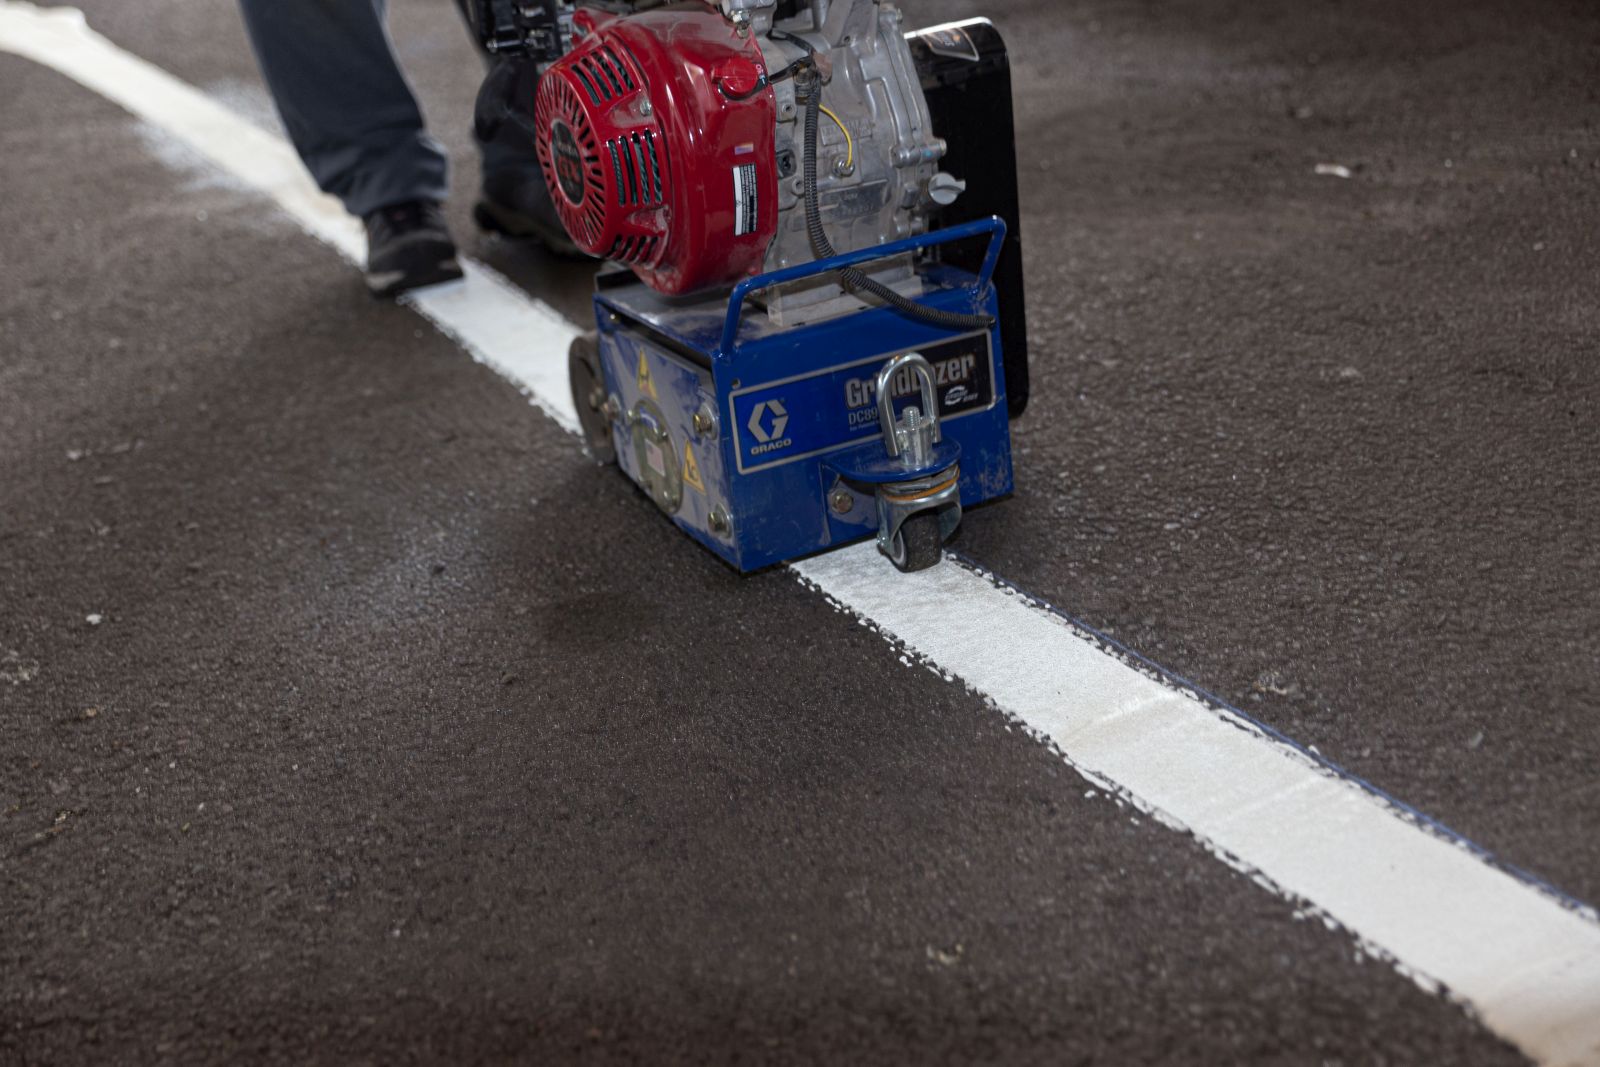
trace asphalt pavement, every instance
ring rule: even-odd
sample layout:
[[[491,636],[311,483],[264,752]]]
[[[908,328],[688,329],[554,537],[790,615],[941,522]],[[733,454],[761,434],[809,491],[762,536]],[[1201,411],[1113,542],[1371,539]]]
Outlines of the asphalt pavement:
[[[507,385],[407,310],[372,302],[348,264],[149,126],[37,64],[0,57],[0,1062],[450,1062],[521,1059],[906,1062],[1484,1064],[1521,1060],[1464,1013],[1172,832],[1109,800],[973,694],[920,668],[780,570],[741,579],[696,548]],[[1034,374],[1013,499],[969,515],[959,549],[1578,898],[1600,899],[1600,557],[1597,530],[1600,16],[1586,3],[1004,3],[905,2],[912,23],[990,13],[1015,49]],[[470,231],[473,158],[466,127],[479,67],[449,3],[395,0],[393,35],[436,131],[457,160],[452,218],[468,250],[576,319],[586,312],[584,271]],[[273,122],[231,4],[96,0],[81,5],[98,31],[264,124]]]

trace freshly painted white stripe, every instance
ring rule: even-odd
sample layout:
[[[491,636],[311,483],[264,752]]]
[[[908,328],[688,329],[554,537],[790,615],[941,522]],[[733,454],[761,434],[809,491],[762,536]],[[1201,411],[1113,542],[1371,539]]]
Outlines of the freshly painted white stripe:
[[[1085,776],[1198,839],[1269,889],[1307,903],[1327,921],[1342,925],[1428,988],[1442,988],[1479,1014],[1492,1029],[1551,1067],[1600,1064],[1600,923],[1502,871],[1239,717],[1169,684],[1028,599],[955,564],[910,576],[895,574],[868,544],[794,565],[800,578],[950,676],[960,679],[1050,742]],[[214,163],[267,193],[307,229],[354,260],[361,255],[360,234],[333,203],[313,189],[286,145],[89,31],[77,12],[0,0],[0,47],[50,65],[181,137]],[[482,267],[470,263],[467,282],[418,294],[412,304],[479,358],[502,372],[569,430],[576,424],[565,380],[565,349],[577,328]]]
[[[365,238],[360,226],[335,199],[316,189],[291,146],[159,68],[119,48],[88,28],[81,11],[0,0],[0,48],[52,67],[181,140],[207,160],[265,193],[310,233],[356,264],[365,260]],[[465,261],[465,281],[413,293],[407,301],[480,361],[507,376],[564,428],[576,433],[578,425],[567,382],[565,350],[579,330],[556,311],[522,292],[486,266]]]
[[[580,329],[548,305],[531,298],[487,266],[462,257],[465,281],[416,291],[405,300],[478,359],[516,384],[538,407],[569,432],[578,433],[579,425],[568,379],[567,350]]]
[[[1188,830],[1233,864],[1264,878],[1285,895],[1305,900],[1431,987],[1440,984],[1479,1013],[1486,1024],[1546,1064],[1600,1064],[1600,925],[1483,861],[1463,846],[1422,828],[1367,791],[1224,709],[1219,709],[1126,661],[1063,618],[970,570],[949,564],[920,574],[888,576],[873,546],[857,546],[794,565],[805,580],[945,672],[954,675],[1047,739],[1080,771],[1174,826]]]
[[[266,193],[307,230],[355,262],[364,257],[364,238],[359,223],[346,214],[336,200],[321,193],[311,182],[293,149],[281,138],[265,132],[159,68],[120,49],[89,29],[80,10],[60,7],[39,8],[30,3],[0,2],[0,48],[50,66],[149,122],[177,136],[203,157]]]

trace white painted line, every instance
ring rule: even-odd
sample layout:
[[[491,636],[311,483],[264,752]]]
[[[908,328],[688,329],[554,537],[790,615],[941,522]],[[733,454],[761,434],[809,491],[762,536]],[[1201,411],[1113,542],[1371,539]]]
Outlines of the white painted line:
[[[0,0],[0,48],[53,68],[171,134],[213,164],[269,196],[301,226],[354,263],[364,262],[366,241],[360,224],[312,182],[291,146],[159,68],[119,48],[88,28],[81,11]],[[465,281],[415,293],[406,301],[474,356],[509,378],[565,429],[577,433],[578,424],[567,381],[565,351],[579,329],[556,311],[522,292],[486,266],[467,261]],[[548,358],[552,349],[563,353],[559,359]]]
[[[405,301],[463,346],[477,361],[485,363],[517,385],[532,401],[569,433],[580,432],[568,377],[566,352],[580,330],[550,306],[531,298],[488,267],[463,257],[464,281],[411,293]]]
[[[949,675],[960,679],[1053,744],[1083,775],[1196,838],[1255,880],[1349,930],[1427,988],[1442,990],[1478,1014],[1491,1029],[1550,1067],[1600,1064],[1600,921],[1511,875],[1228,709],[1218,709],[1122,655],[1042,606],[968,569],[950,564],[910,577],[892,571],[868,544],[794,565],[800,578]],[[311,232],[356,260],[361,237],[335,205],[311,188],[286,144],[238,119],[194,90],[91,33],[76,12],[0,0],[0,47],[56,68],[182,138],[217,165],[264,191]],[[565,349],[577,328],[483,268],[471,264],[466,283],[420,294],[413,304],[478,358],[500,370],[569,430],[576,424],[565,380]]]
[[[1370,793],[1226,709],[1218,709],[1123,659],[1058,615],[964,567],[947,565],[917,575],[888,577],[874,547],[858,546],[795,565],[805,580],[921,657],[959,678],[1048,740],[1082,773],[1174,826],[1193,833],[1222,858],[1343,925],[1429,989],[1441,986],[1479,1013],[1485,1024],[1545,1064],[1600,1064],[1600,925],[1477,857],[1461,844],[1429,832]]]

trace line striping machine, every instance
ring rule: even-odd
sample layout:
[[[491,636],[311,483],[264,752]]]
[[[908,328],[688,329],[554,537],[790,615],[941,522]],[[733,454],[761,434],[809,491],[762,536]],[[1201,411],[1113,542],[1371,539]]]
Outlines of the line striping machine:
[[[596,329],[575,341],[568,362],[585,444],[601,462],[615,463],[685,532],[739,570],[749,572],[870,537],[901,571],[936,565],[964,510],[1012,493],[1011,421],[1027,404],[1028,366],[1009,64],[1002,37],[986,19],[906,33],[900,11],[887,0],[690,0],[664,4],[572,6],[557,0],[474,0],[503,51],[544,52],[531,108],[539,161],[560,221],[578,247],[611,263],[596,280]]]

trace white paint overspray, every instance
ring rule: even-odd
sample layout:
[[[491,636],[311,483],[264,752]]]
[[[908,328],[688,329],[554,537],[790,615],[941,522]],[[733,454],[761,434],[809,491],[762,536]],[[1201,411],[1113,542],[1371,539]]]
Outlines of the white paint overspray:
[[[1559,1067],[1600,1064],[1600,923],[1491,864],[1297,749],[1117,653],[1064,619],[978,573],[952,564],[914,575],[895,574],[869,544],[795,564],[794,573],[841,606],[946,677],[960,680],[1056,749],[1092,783],[1171,828],[1192,833],[1215,854],[1268,889],[1304,904],[1302,912],[1346,929],[1428,989],[1445,991],[1541,1063]],[[363,252],[359,228],[306,178],[290,148],[177,80],[92,33],[78,12],[0,0],[0,48],[53,67],[186,141],[210,161],[267,194],[312,234],[355,261]],[[477,264],[468,263],[466,282],[417,294],[411,304],[480,359],[504,374],[569,431],[577,425],[565,379],[565,349],[578,328]]]
[[[155,66],[124,51],[90,29],[80,11],[0,0],[0,48],[54,68],[169,134],[221,170],[269,197],[304,229],[355,264],[365,259],[365,238],[361,226],[337,201],[316,188],[290,145]],[[504,374],[567,431],[577,432],[578,424],[567,383],[565,352],[579,329],[550,307],[533,299],[481,264],[464,260],[465,281],[414,293],[406,301],[476,358]]]

